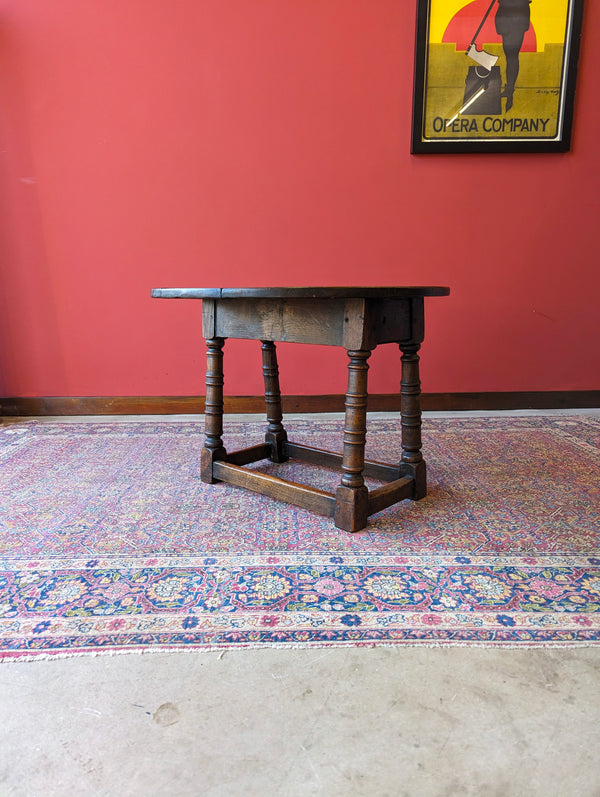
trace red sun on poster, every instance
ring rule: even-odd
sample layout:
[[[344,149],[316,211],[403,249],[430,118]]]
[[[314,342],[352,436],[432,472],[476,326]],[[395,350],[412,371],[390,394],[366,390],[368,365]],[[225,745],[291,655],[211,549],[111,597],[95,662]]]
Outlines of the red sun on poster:
[[[471,43],[480,24],[485,20],[477,38],[478,42],[485,44],[500,43],[501,37],[495,26],[493,13],[489,13],[495,4],[490,4],[490,0],[475,0],[463,7],[452,18],[445,31],[442,41],[446,43],[452,43],[456,44],[457,51],[466,51]],[[533,24],[530,23],[529,28],[525,33],[520,52],[537,52],[537,42]]]

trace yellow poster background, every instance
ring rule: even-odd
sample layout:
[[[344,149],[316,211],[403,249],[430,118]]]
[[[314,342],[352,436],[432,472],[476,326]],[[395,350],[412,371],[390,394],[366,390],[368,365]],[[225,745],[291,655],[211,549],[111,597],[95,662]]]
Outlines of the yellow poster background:
[[[456,45],[441,42],[447,27],[457,12],[470,4],[464,0],[430,0],[424,106],[423,141],[460,139],[464,140],[499,139],[503,140],[554,139],[560,135],[564,75],[565,41],[569,12],[569,0],[532,0],[530,7],[531,23],[536,35],[537,51],[519,53],[519,73],[515,90],[513,107],[505,111],[505,104],[496,105],[493,112],[476,110],[482,105],[475,104],[465,109],[467,74],[470,66],[484,73],[466,54],[464,50],[457,50]],[[498,57],[496,78],[505,81],[506,64],[502,43],[487,43],[479,36],[476,47]],[[491,11],[492,25],[497,6]],[[478,20],[474,27],[473,35],[477,29]]]

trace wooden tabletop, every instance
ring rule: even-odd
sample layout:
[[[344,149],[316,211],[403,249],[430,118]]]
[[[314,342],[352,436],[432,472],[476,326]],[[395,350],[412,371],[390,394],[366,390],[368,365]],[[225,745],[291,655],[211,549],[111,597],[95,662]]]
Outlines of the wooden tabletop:
[[[253,298],[273,298],[277,299],[306,298],[322,299],[333,298],[399,298],[445,296],[450,293],[450,289],[446,287],[434,286],[383,286],[379,287],[285,287],[253,288],[158,288],[152,289],[151,294],[154,298],[220,299]]]

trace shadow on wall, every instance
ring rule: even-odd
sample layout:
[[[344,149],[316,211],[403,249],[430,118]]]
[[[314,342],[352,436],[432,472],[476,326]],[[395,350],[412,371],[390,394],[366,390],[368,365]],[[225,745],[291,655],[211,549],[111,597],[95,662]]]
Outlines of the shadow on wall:
[[[61,354],[54,300],[46,250],[38,182],[34,168],[34,158],[28,133],[31,109],[27,101],[27,93],[21,62],[21,34],[0,21],[0,396],[30,395],[28,385],[47,383],[45,376],[53,372],[52,383],[64,370]]]

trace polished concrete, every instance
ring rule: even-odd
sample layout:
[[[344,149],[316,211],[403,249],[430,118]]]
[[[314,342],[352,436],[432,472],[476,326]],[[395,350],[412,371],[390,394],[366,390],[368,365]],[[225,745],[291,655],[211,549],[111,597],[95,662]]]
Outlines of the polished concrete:
[[[0,664],[0,797],[126,796],[209,797],[326,795],[330,797],[416,797],[468,795],[487,797],[600,797],[600,648],[501,649],[477,648],[346,648],[232,650],[219,652],[103,656]]]

